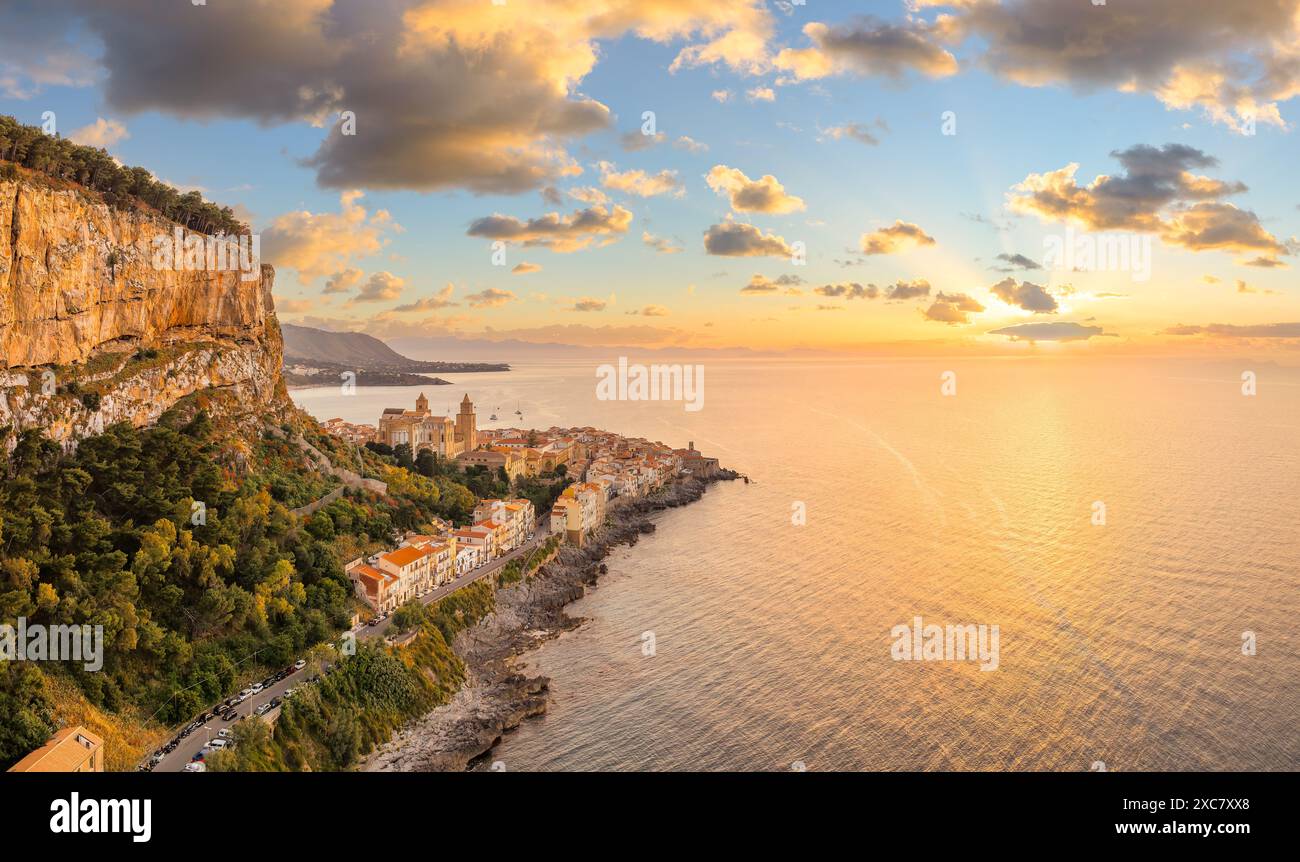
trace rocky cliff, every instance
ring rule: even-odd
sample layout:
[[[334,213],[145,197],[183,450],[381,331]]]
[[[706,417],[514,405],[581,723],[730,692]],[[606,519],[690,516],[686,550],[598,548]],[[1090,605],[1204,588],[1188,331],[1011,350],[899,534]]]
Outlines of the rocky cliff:
[[[92,194],[22,175],[14,180],[0,180],[0,424],[16,431],[36,427],[66,446],[117,421],[146,426],[183,398],[193,396],[212,412],[252,427],[285,414],[291,408],[281,376],[282,342],[271,299],[273,268],[255,263],[242,272],[233,264],[200,253],[172,258],[162,252],[196,247],[205,240],[148,211],[111,208]]]

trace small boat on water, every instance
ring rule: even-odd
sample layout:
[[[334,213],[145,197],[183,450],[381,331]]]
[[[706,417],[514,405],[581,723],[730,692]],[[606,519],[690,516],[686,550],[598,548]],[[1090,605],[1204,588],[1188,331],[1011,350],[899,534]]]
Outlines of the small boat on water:
[[[490,421],[498,421],[498,416],[494,412],[489,418]]]

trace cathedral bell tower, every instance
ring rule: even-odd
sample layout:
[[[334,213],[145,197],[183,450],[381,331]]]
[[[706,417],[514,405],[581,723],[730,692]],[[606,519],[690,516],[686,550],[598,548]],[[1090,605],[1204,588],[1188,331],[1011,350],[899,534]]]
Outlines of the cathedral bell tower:
[[[460,409],[456,419],[456,435],[461,441],[461,451],[470,452],[477,448],[476,417],[473,404],[466,393],[460,405]]]
[[[427,415],[429,412],[427,397],[421,392],[416,401],[416,410],[418,413]]]

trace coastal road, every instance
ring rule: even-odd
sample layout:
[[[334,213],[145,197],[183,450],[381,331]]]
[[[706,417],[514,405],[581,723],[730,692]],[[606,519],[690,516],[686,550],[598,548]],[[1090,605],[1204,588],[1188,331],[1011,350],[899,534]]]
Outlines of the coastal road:
[[[548,530],[540,524],[532,539],[525,541],[520,547],[437,588],[420,600],[426,605],[497,572],[510,561],[530,554],[548,539]],[[206,744],[224,728],[233,728],[241,718],[226,722],[217,713],[187,737],[155,767],[154,771],[171,772],[181,771]],[[236,707],[235,712],[238,717],[252,716],[258,707],[276,697],[282,697],[287,689],[305,684],[309,678],[318,671],[309,665],[268,686]],[[392,621],[390,617],[372,627],[362,623],[350,630],[358,640],[386,636]],[[277,707],[264,716],[269,722],[279,714]]]

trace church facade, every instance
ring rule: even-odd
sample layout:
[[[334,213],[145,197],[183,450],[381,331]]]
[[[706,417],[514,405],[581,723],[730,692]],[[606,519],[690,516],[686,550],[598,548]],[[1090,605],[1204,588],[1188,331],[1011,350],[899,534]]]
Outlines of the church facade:
[[[377,435],[379,442],[392,446],[403,444],[410,446],[413,456],[426,449],[444,458],[453,458],[462,453],[474,451],[478,444],[475,408],[466,393],[455,418],[433,415],[429,409],[427,398],[422,392],[417,399],[415,409],[386,408],[380,416]]]

